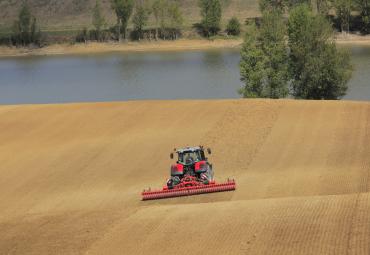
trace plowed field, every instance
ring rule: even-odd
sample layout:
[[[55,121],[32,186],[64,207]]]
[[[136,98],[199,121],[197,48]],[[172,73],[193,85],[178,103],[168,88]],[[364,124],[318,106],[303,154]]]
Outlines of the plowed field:
[[[221,254],[370,254],[370,103],[337,101],[238,100],[184,101],[142,101],[138,102],[50,105],[0,106],[0,254]],[[238,186],[236,191],[145,202],[140,201],[140,192],[147,187],[161,187],[168,176],[170,164],[169,153],[176,147],[203,144],[212,148],[213,154],[209,157],[214,166],[216,180],[235,178]]]

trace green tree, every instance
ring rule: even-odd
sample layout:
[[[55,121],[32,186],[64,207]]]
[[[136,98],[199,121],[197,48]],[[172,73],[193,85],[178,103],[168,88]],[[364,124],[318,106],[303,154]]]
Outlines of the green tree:
[[[288,96],[288,51],[285,42],[286,29],[281,11],[280,10],[264,11],[262,18],[262,24],[258,30],[254,25],[248,29],[241,52],[241,58],[240,67],[241,79],[245,84],[240,93],[245,97],[257,97],[282,98]]]
[[[245,84],[240,90],[239,92],[243,97],[248,98],[254,98],[263,97],[263,88],[265,73],[264,67],[265,57],[261,45],[259,38],[259,31],[253,23],[247,30],[244,38],[244,42],[241,51],[240,71],[241,79]]]
[[[362,33],[366,34],[370,33],[370,0],[356,0],[355,3],[357,8],[360,13],[362,22],[362,27],[361,29]]]
[[[132,21],[134,26],[134,30],[137,36],[138,40],[141,40],[143,36],[143,28],[147,25],[149,17],[149,13],[147,9],[141,4],[137,4],[139,5],[136,5],[135,13]]]
[[[221,25],[222,11],[222,7],[220,1],[221,0],[199,0],[199,4],[201,9],[201,15],[202,19],[201,24],[205,35],[208,37],[211,35],[215,35],[220,29]]]
[[[241,24],[237,18],[235,17],[234,17],[230,19],[228,23],[227,28],[226,30],[228,35],[230,35],[239,36],[241,32]]]
[[[166,39],[166,34],[173,39],[177,39],[179,31],[180,31],[184,21],[182,13],[179,5],[177,1],[172,2],[165,0],[154,0],[151,8],[154,16],[156,25],[155,38],[158,39],[159,37],[159,28],[161,32],[161,38]]]
[[[156,34],[155,36],[157,40],[159,36],[159,27],[163,38],[165,31],[168,26],[168,14],[169,4],[168,0],[155,0],[152,6],[152,10],[155,18],[156,24]]]
[[[14,22],[13,31],[13,40],[16,44],[20,44],[24,46],[28,45],[32,43],[39,43],[39,42],[41,35],[37,27],[37,21],[35,17],[31,14],[29,7],[26,3],[23,3],[18,15],[18,20]]]
[[[101,40],[101,33],[102,29],[105,25],[105,19],[102,12],[100,2],[101,1],[97,0],[95,5],[93,9],[92,22],[93,26],[95,27],[96,37],[97,40]]]
[[[315,2],[314,4],[316,8],[317,13],[318,13],[325,16],[328,15],[330,8],[330,1],[332,0],[315,0]]]
[[[337,17],[339,20],[341,28],[341,32],[345,32],[343,31],[349,32],[350,26],[350,21],[352,8],[354,7],[353,2],[352,0],[332,0],[333,5],[335,9]]]
[[[285,7],[287,6],[288,2],[287,0],[260,0],[259,3],[259,5],[261,12],[275,10],[279,10],[282,12],[284,12]]]
[[[162,16],[162,11],[165,7],[165,1],[163,0],[154,0],[153,4],[152,5],[152,12],[154,16],[156,25],[155,28],[155,36],[156,40],[158,40],[159,34],[159,28],[160,20]]]
[[[126,39],[128,22],[132,14],[134,6],[134,1],[132,0],[111,0],[111,6],[114,11],[115,11],[117,18],[117,34],[119,42],[121,39],[121,31],[123,31],[124,35],[124,39]]]
[[[312,0],[286,0],[287,4],[290,8],[292,8],[298,5],[305,4],[309,5],[312,4]]]
[[[177,39],[178,35],[178,32],[181,28],[183,24],[183,18],[181,10],[178,3],[176,2],[174,2],[167,5],[168,7],[168,11],[169,27],[171,30],[173,35],[172,36],[173,39]]]
[[[290,74],[291,78],[292,92],[295,98],[308,99],[338,99],[344,96],[347,90],[347,85],[352,73],[352,67],[350,63],[350,57],[348,52],[338,50],[333,39],[333,30],[326,18],[321,15],[314,15],[307,5],[300,5],[291,10],[288,25],[288,31],[290,54]]]

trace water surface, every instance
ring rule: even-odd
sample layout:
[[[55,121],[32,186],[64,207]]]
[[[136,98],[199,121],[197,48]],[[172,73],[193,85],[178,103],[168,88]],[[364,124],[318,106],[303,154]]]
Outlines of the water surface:
[[[64,56],[30,57],[6,58],[0,59],[0,104],[47,103],[81,102],[112,101],[154,99],[199,99],[222,98],[239,98],[237,91],[241,86],[238,64],[240,59],[238,50],[213,50],[211,51],[136,53],[119,53],[86,55]],[[348,94],[344,99],[359,100],[370,100],[370,47],[351,46],[352,57],[355,68],[354,76],[350,82]]]

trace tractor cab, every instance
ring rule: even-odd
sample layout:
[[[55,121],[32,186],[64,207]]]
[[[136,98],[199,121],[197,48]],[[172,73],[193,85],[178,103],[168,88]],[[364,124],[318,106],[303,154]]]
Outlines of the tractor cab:
[[[229,180],[223,183],[216,183],[213,177],[214,175],[212,165],[208,160],[205,153],[211,154],[211,150],[209,148],[205,151],[203,146],[199,146],[197,147],[188,147],[180,149],[175,149],[174,152],[177,153],[177,162],[171,166],[170,173],[170,177],[162,190],[144,190],[142,193],[143,200],[166,198],[172,197],[193,195],[206,193],[227,191],[231,190],[235,190],[235,180]],[[174,153],[170,153],[170,158],[174,159]]]
[[[197,147],[188,147],[181,149],[174,149],[178,156],[177,162],[177,164],[186,165],[191,165],[197,162],[203,161],[207,161],[207,157],[205,155],[204,148],[201,146]],[[174,157],[173,153],[171,153],[169,158],[173,159]],[[207,150],[208,154],[211,154],[211,151],[209,147]]]
[[[177,183],[186,176],[192,176],[198,178],[203,178],[209,180],[213,179],[212,165],[208,161],[207,157],[205,155],[204,147],[200,146],[198,147],[188,147],[180,149],[174,149],[177,154],[177,159],[176,164],[172,165],[170,170],[171,176],[170,187],[173,183]],[[172,152],[170,155],[171,159],[175,158]],[[209,155],[212,151],[208,148],[207,151]]]

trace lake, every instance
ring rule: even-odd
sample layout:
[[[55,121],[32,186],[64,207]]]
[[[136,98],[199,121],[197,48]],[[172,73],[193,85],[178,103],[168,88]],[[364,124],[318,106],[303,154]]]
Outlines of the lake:
[[[213,50],[211,51],[132,53],[116,53],[87,55],[32,57],[0,58],[0,104],[49,103],[112,101],[154,99],[192,99],[239,98],[237,91],[241,86],[238,64],[240,59],[239,50]],[[360,46],[350,46],[355,71],[349,85],[348,95],[343,99],[356,100],[370,100],[370,47]]]

